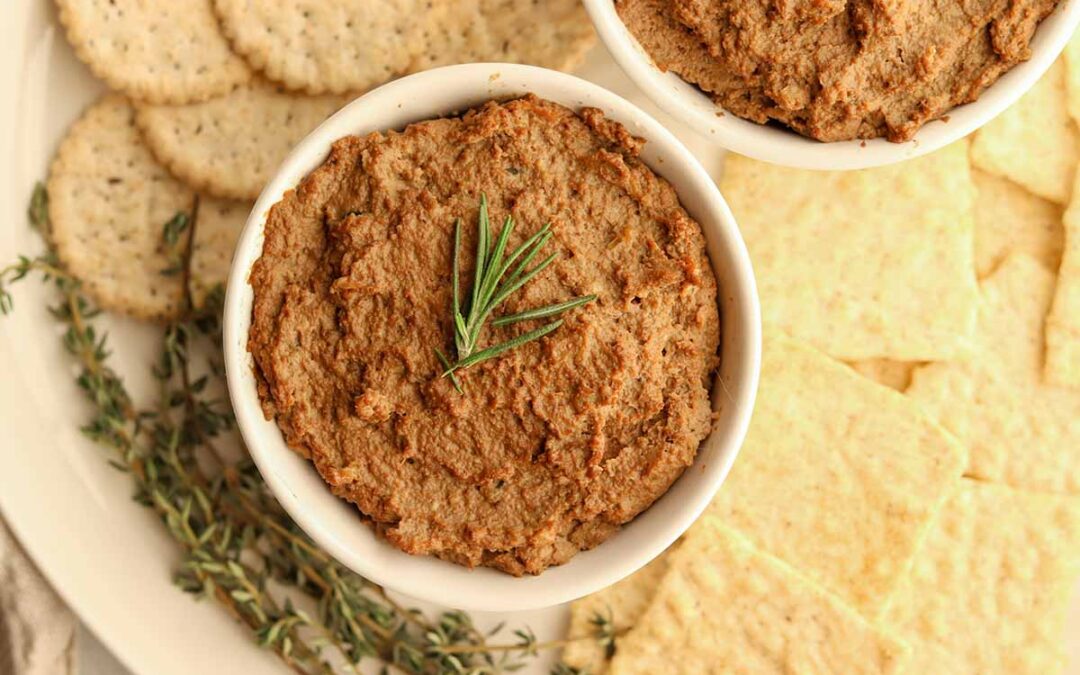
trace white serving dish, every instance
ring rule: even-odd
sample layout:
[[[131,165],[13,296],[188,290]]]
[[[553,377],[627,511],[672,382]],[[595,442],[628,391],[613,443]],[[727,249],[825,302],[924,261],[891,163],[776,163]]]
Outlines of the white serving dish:
[[[986,90],[976,101],[953,109],[945,118],[928,123],[909,141],[896,144],[883,139],[845,141],[824,143],[806,138],[779,126],[761,125],[724,112],[704,93],[675,74],[661,71],[623,23],[617,13],[614,0],[583,0],[600,37],[621,67],[655,104],[697,132],[730,150],[760,160],[793,167],[824,170],[843,170],[867,168],[895,163],[934,151],[973,132],[1009,107],[1039,79],[1061,52],[1080,21],[1080,0],[1065,0],[1039,27],[1032,41],[1032,58],[1012,69]]]
[[[231,272],[225,310],[225,354],[231,398],[246,444],[275,495],[298,524],[332,555],[358,573],[393,590],[438,604],[474,610],[513,611],[551,606],[583,596],[624,578],[658,555],[688,528],[710,501],[735,459],[750,420],[760,364],[760,314],[751,263],[736,223],[712,179],[681,142],[649,115],[624,99],[596,85],[570,75],[534,67],[505,64],[467,64],[422,72],[379,87],[346,106],[298,145],[265,188],[255,206],[238,245]],[[714,406],[719,414],[711,435],[703,442],[696,461],[658,502],[600,546],[536,577],[517,578],[489,569],[470,570],[435,558],[407,555],[376,536],[371,528],[360,520],[354,506],[334,496],[309,462],[288,449],[276,423],[265,418],[260,408],[247,340],[253,294],[248,279],[250,268],[261,254],[266,213],[283,195],[324,161],[334,140],[349,135],[403,127],[410,123],[462,111],[493,98],[508,98],[531,92],[575,109],[593,105],[647,141],[641,159],[674,185],[686,210],[703,226],[711,260],[719,281],[723,336],[720,382],[714,387]]]

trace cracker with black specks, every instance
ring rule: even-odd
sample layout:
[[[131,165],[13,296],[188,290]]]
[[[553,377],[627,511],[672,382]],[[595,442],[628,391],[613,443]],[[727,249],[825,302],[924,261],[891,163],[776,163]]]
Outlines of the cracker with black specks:
[[[100,79],[134,99],[156,103],[183,103],[205,100],[225,93],[249,80],[253,74],[242,59],[233,53],[220,29],[209,0],[57,0],[59,18],[76,53]]]
[[[581,64],[587,51],[595,44],[595,32],[580,0],[546,0],[540,3],[533,0],[457,0],[457,4],[449,19],[436,25],[430,35],[430,42],[418,66],[419,70],[448,64],[478,62],[507,62],[528,64],[565,71],[572,70]]]
[[[201,103],[176,106],[138,106],[136,120],[156,158],[176,176],[198,190],[226,199],[254,200],[293,147],[316,127],[347,102],[349,97],[336,95],[308,96],[286,91],[279,86],[258,80],[225,96]]]
[[[289,88],[313,94],[334,93],[340,94],[367,89],[413,69],[427,45],[431,31],[444,20],[453,4],[452,0],[297,0],[293,2],[274,0],[214,0],[214,7],[233,46],[254,67]]]
[[[195,192],[175,179],[156,162],[141,138],[134,121],[134,108],[126,98],[111,93],[92,106],[74,123],[63,140],[51,168],[48,183],[51,239],[62,266],[83,283],[83,288],[102,308],[145,319],[164,320],[176,317],[183,309],[182,275],[175,271],[190,229],[181,232],[177,244],[170,246],[164,241],[164,225],[179,213],[190,213],[195,203]],[[248,207],[205,198],[201,202],[192,262],[192,284],[197,299],[217,283],[223,282],[234,243],[247,215]]]

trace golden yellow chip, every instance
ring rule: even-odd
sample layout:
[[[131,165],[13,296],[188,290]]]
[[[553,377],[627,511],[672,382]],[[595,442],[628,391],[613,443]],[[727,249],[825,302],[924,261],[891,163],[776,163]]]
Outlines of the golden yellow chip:
[[[1035,194],[1060,204],[1065,204],[1071,192],[1073,176],[1080,157],[1080,142],[1075,123],[1068,114],[1066,100],[1066,74],[1064,64],[1059,60],[1047,72],[1018,102],[977,131],[972,148],[972,161],[976,167],[1013,180]]]
[[[878,383],[903,393],[910,383],[913,371],[920,364],[919,362],[897,361],[886,359],[869,359],[867,360],[853,361],[848,363],[856,372]]]
[[[1063,245],[1062,210],[1059,205],[1035,195],[1012,181],[981,170],[973,170],[973,176],[977,192],[975,213],[976,217],[975,257],[977,274],[980,279],[989,275],[1010,253],[1023,252],[1037,259],[1050,269],[1057,269],[1061,258]]]
[[[920,540],[949,489],[961,475],[965,461],[963,449],[899,393],[863,378],[841,363],[786,338],[766,339],[759,392],[750,431],[731,473],[708,511],[749,537],[759,547],[785,561],[871,618],[878,615],[908,567]]]
[[[1055,286],[1054,275],[1031,257],[1019,254],[1006,259],[994,274],[983,282],[981,306],[976,337],[969,352],[952,362],[931,364],[916,370],[907,393],[957,437],[970,453],[969,475],[1022,488],[1056,492],[1080,493],[1080,391],[1049,385],[1044,380],[1044,324]]]
[[[1063,59],[1065,63],[1066,79],[1066,95],[1068,112],[1075,122],[1080,120],[1080,33],[1073,36],[1063,52]]]
[[[571,603],[571,618],[567,638],[575,640],[563,649],[562,661],[568,665],[587,672],[591,675],[602,675],[607,672],[610,659],[607,647],[596,638],[597,628],[595,621],[597,616],[608,619],[612,630],[621,634],[635,625],[650,603],[661,580],[668,568],[669,550],[631,576],[598,592]]]
[[[655,675],[659,673],[751,673],[758,675],[804,673],[831,673],[879,675],[900,672],[909,652],[906,646],[803,577],[785,563],[754,548],[748,540],[708,516],[694,526],[681,546],[671,555],[670,566],[657,589],[655,598],[633,629],[619,641],[610,671],[614,675]]]
[[[974,188],[970,174],[965,141],[923,157],[889,167],[853,172],[816,172],[779,167],[732,155],[727,158],[721,187],[744,233],[757,273],[764,321],[844,361],[881,358],[905,361],[935,360],[951,357],[969,334],[974,321],[977,292],[972,250]]]
[[[1045,376],[1050,384],[1080,389],[1080,192],[1074,190],[1074,197],[1063,218],[1065,243],[1065,250],[1060,264],[1055,294],[1050,313],[1046,322],[1046,355]]]
[[[1080,569],[1080,499],[1017,491],[1007,487],[965,480],[956,495],[946,504],[889,611],[886,623],[913,646],[913,656],[908,673],[943,675],[1044,675],[1061,671],[1064,664],[1063,640],[1065,619],[1071,592]]]

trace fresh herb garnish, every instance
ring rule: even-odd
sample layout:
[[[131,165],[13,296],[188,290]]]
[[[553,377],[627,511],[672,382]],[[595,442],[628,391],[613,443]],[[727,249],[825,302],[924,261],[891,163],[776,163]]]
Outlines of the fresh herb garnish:
[[[452,363],[442,351],[436,348],[436,354],[444,369],[442,376],[449,377],[458,391],[462,389],[455,372],[498,356],[510,350],[540,338],[558,328],[563,323],[561,318],[495,345],[477,351],[480,334],[491,313],[510,296],[554,261],[558,254],[552,253],[530,269],[529,266],[552,237],[549,223],[507,254],[506,248],[514,227],[513,216],[507,215],[497,239],[493,243],[486,195],[481,193],[478,222],[475,267],[470,296],[467,302],[462,302],[460,278],[461,219],[455,221],[452,270],[452,316],[456,362]],[[590,293],[570,300],[499,317],[491,322],[496,326],[506,326],[519,322],[552,317],[595,300],[597,296]]]
[[[62,342],[78,367],[77,384],[90,403],[93,416],[81,431],[109,451],[109,464],[133,477],[136,500],[156,513],[184,555],[174,578],[182,591],[217,601],[236,621],[248,627],[258,644],[275,652],[293,672],[301,674],[359,673],[364,658],[384,662],[381,672],[432,675],[508,673],[519,669],[541,650],[558,648],[578,640],[609,640],[611,632],[598,623],[595,636],[540,642],[529,629],[513,631],[514,639],[501,645],[486,642],[503,627],[482,634],[463,611],[446,611],[433,618],[398,603],[381,586],[351,572],[315,545],[281,508],[246,453],[229,453],[224,445],[234,422],[223,391],[220,312],[223,296],[220,287],[209,294],[202,307],[194,307],[189,290],[191,249],[198,218],[197,201],[182,228],[163,228],[163,237],[185,242],[180,252],[184,315],[164,328],[159,356],[151,371],[158,388],[156,399],[140,406],[111,365],[107,337],[93,325],[100,312],[83,293],[79,281],[68,273],[51,251],[33,258],[24,256],[0,271],[0,310],[6,314],[14,309],[8,285],[36,272],[55,287],[58,302],[48,309],[65,328]],[[47,197],[39,184],[29,209],[32,224],[43,233],[48,231]],[[552,673],[581,673],[560,665]]]

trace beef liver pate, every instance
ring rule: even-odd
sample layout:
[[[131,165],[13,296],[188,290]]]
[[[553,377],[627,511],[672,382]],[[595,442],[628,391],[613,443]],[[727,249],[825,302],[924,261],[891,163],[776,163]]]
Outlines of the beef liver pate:
[[[618,14],[661,69],[673,71],[710,94],[721,108],[761,124],[773,119],[807,136],[824,141],[884,137],[895,142],[910,139],[924,123],[940,117],[956,105],[972,101],[1009,69],[1030,56],[1029,43],[1038,25],[1060,1],[1056,0],[617,0]]]
[[[336,495],[352,501],[382,535],[405,552],[436,555],[461,564],[491,566],[514,574],[537,573],[599,543],[661,496],[692,461],[711,424],[709,394],[720,339],[715,284],[699,225],[682,210],[672,187],[635,158],[641,142],[591,108],[577,114],[556,104],[530,97],[505,103],[491,102],[458,118],[426,121],[395,132],[340,139],[324,164],[273,207],[268,218],[264,250],[250,277],[256,295],[248,348],[254,356],[265,414],[276,419],[290,446],[310,459]],[[461,372],[465,392],[459,395],[440,374],[434,348],[451,353],[451,257],[454,219],[463,218],[462,279],[470,279],[480,192],[488,194],[494,224],[512,213],[517,223],[510,248],[549,222],[559,260],[511,297],[499,312],[511,313],[593,292],[599,299],[565,315],[565,323],[552,334]],[[540,325],[528,322],[502,328],[486,327],[482,343],[493,344]]]

